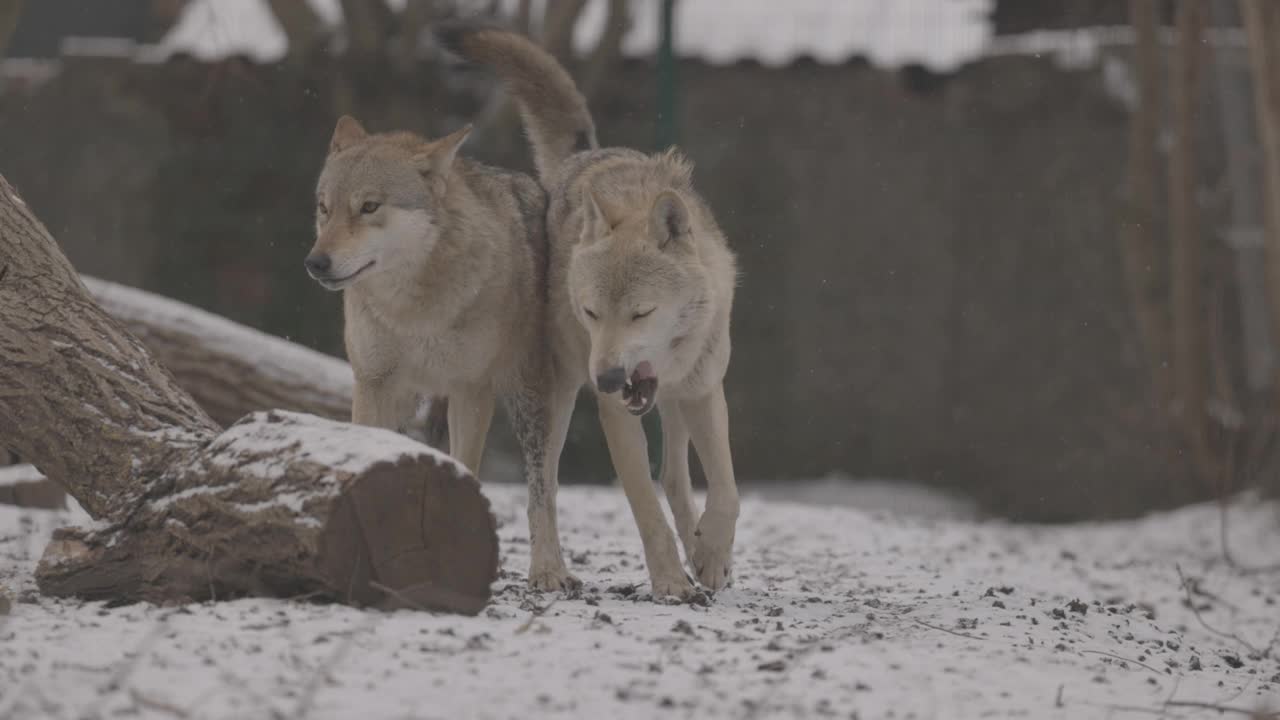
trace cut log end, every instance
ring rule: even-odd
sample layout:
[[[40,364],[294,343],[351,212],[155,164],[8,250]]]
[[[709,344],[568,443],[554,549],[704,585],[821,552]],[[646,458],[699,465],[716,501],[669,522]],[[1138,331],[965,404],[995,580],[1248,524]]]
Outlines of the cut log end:
[[[417,458],[375,465],[342,494],[321,536],[318,561],[327,586],[340,590],[344,602],[388,608],[413,608],[477,614],[489,600],[491,584],[496,580],[499,558],[495,518],[476,481],[468,475],[460,477],[452,463],[425,463]]]

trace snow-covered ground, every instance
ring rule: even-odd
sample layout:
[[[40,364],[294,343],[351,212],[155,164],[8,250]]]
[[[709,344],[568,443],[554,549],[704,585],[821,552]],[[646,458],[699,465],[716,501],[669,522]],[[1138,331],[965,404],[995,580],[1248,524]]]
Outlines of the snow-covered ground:
[[[1056,527],[1021,526],[920,513],[783,502],[773,494],[747,493],[737,536],[736,585],[705,605],[657,605],[648,598],[638,539],[620,490],[570,487],[561,492],[561,527],[574,570],[587,584],[579,598],[527,594],[523,575],[528,558],[521,489],[497,484],[487,488],[502,526],[504,572],[491,607],[475,619],[252,599],[177,608],[60,601],[38,597],[31,582],[34,563],[52,529],[71,514],[0,508],[0,581],[18,600],[0,623],[0,718],[371,718],[644,717],[1077,718],[1220,717],[1202,703],[1248,710],[1280,707],[1280,573],[1245,573],[1223,562],[1216,506],[1194,507],[1130,522]],[[1250,500],[1233,504],[1228,515],[1231,543],[1241,564],[1280,561],[1280,519],[1276,505]]]

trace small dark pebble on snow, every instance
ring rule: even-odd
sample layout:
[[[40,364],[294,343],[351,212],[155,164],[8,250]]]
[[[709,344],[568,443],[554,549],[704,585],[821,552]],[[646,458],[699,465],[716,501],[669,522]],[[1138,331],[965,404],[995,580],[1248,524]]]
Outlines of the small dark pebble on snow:
[[[1237,656],[1226,654],[1221,655],[1221,657],[1228,666],[1234,669],[1238,669],[1244,666],[1245,663]]]
[[[1189,663],[1189,669],[1194,671],[1198,671],[1202,670],[1202,666],[1200,658],[1197,656],[1192,656],[1192,657]]]
[[[757,669],[763,671],[776,672],[780,672],[784,671],[786,667],[784,662],[780,660],[775,660],[758,665]]]
[[[679,620],[672,626],[672,632],[680,633],[692,637],[696,637],[693,627],[685,620]]]
[[[1068,605],[1068,609],[1072,612],[1078,613],[1082,615],[1087,614],[1088,606],[1084,603],[1077,599],[1073,599]]]

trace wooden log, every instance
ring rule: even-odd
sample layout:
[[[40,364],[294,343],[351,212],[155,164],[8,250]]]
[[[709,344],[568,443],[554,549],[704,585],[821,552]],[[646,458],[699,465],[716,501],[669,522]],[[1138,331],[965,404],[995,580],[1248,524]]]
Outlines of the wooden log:
[[[96,528],[58,531],[39,566],[36,580],[44,593],[98,598],[163,601],[223,598],[247,594],[329,597],[349,603],[439,608],[474,614],[487,602],[498,561],[495,520],[473,477],[446,455],[394,433],[285,412],[257,412],[223,431],[143,345],[97,305],[52,238],[4,178],[0,179],[0,339],[0,435],[18,455],[65,488],[100,523]]]
[[[418,606],[473,614],[485,606],[498,561],[494,521],[476,483],[459,463],[401,435],[284,411],[267,411],[244,418],[183,462],[167,469],[170,491],[140,504],[124,527],[58,530],[36,573],[43,593],[101,599],[124,596],[160,601],[174,598],[211,599],[249,594],[287,597],[318,594],[361,605]]]

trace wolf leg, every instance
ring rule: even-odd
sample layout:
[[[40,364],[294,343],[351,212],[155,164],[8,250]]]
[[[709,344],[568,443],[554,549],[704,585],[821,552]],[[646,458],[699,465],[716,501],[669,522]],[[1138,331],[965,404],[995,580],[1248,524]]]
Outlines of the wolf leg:
[[[564,563],[557,525],[558,460],[565,441],[577,391],[576,385],[552,387],[524,387],[508,401],[508,411],[514,432],[521,447],[528,488],[527,510],[531,545],[531,558],[528,582],[532,588],[545,591],[572,590],[581,587],[581,581],[569,572]]]
[[[739,512],[739,502],[730,449],[727,408],[722,384],[718,384],[713,391],[701,398],[681,402],[681,408],[707,479],[708,487],[706,510],[697,524],[692,561],[699,580],[705,587],[715,590],[728,585],[731,580],[732,552],[736,522]]]
[[[668,400],[659,402],[663,444],[663,457],[661,469],[661,482],[675,521],[677,533],[685,550],[686,557],[692,565],[694,545],[694,531],[698,516],[697,506],[693,499],[689,467],[689,451],[690,435],[678,402]]]
[[[419,396],[410,386],[394,375],[374,380],[363,380],[357,377],[353,386],[352,423],[366,426],[382,428],[405,434],[408,431],[416,413],[419,402]]]
[[[464,390],[450,394],[447,415],[447,420],[451,455],[462,463],[475,475],[479,477],[479,468],[494,409],[494,396],[491,390],[484,388],[469,388]]]
[[[663,596],[689,597],[695,590],[681,565],[674,535],[663,514],[650,476],[645,435],[640,419],[629,414],[613,397],[598,397],[600,417],[614,466],[620,478],[639,530],[655,598]]]

